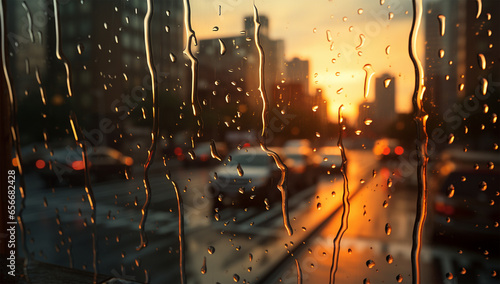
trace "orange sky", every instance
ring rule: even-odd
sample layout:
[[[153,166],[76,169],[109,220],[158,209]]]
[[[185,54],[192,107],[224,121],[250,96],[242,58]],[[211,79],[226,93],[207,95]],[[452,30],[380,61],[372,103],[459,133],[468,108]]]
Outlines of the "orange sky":
[[[412,16],[411,1],[387,0],[380,6],[380,0],[367,2],[362,0],[344,1],[313,0],[297,4],[281,0],[266,1],[256,0],[255,3],[260,15],[267,15],[270,20],[270,35],[272,39],[285,39],[285,54],[288,60],[294,57],[310,60],[310,87],[312,92],[317,88],[321,88],[329,105],[329,118],[336,122],[339,105],[344,104],[344,115],[353,118],[357,117],[357,105],[364,100],[364,82],[366,73],[362,67],[370,63],[375,73],[374,78],[388,72],[396,78],[396,107],[399,112],[411,112],[411,99],[414,83],[413,66],[408,55],[408,39]],[[253,2],[240,0],[193,0],[191,2],[193,27],[199,39],[238,35],[243,28],[243,17],[253,14]],[[372,89],[367,100],[372,101],[375,95]],[[423,35],[421,27],[419,38],[421,43]],[[386,47],[390,45],[390,53],[386,54]],[[361,33],[364,37],[364,42],[361,47]],[[218,31],[213,31],[214,26],[219,27]],[[423,53],[421,48],[421,58]]]

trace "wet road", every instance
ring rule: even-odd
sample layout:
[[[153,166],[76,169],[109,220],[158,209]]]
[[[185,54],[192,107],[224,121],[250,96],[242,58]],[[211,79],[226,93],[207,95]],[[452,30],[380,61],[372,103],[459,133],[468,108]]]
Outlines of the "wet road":
[[[343,184],[341,175],[323,176],[317,184],[304,189],[289,199],[290,216],[294,234],[288,237],[284,227],[279,204],[273,204],[268,212],[252,208],[247,210],[230,208],[222,210],[220,220],[215,220],[210,197],[206,189],[209,178],[209,168],[198,168],[189,170],[173,167],[170,175],[181,191],[184,203],[186,273],[189,283],[230,283],[236,281],[275,283],[297,283],[296,258],[301,268],[303,283],[327,283],[332,262],[333,240],[340,226]],[[35,176],[29,177],[27,207],[23,214],[28,232],[28,251],[39,260],[92,271],[92,231],[96,234],[98,269],[99,273],[141,282],[160,283],[180,283],[177,203],[172,184],[166,179],[164,168],[152,168],[151,179],[152,197],[146,227],[149,245],[141,251],[135,250],[140,242],[138,226],[141,216],[140,210],[145,200],[139,168],[135,180],[119,180],[93,184],[97,206],[95,226],[90,223],[90,211],[84,187],[44,189],[42,181]],[[368,151],[350,151],[349,156],[349,188],[351,192],[351,209],[348,228],[341,242],[337,283],[362,283],[365,278],[374,283],[400,280],[405,284],[411,280],[410,252],[411,248],[411,234],[415,211],[415,193],[411,183],[398,180],[397,173],[378,163]],[[422,257],[424,283],[443,283],[449,271],[458,277],[461,267],[468,267],[463,277],[480,273],[488,283],[495,262],[486,260],[483,256],[465,251],[459,255],[455,247],[428,245],[425,239]],[[370,268],[366,263],[371,260],[375,265]],[[386,233],[387,223],[391,228],[390,234]],[[393,182],[391,187],[388,183],[389,177]],[[392,257],[391,263],[386,259]]]

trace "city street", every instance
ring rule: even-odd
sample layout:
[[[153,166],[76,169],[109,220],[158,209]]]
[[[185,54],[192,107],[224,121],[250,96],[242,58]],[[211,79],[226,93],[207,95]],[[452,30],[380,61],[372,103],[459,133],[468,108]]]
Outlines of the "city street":
[[[300,266],[302,283],[317,283],[328,278],[332,262],[333,240],[339,230],[342,211],[343,180],[341,175],[322,176],[317,184],[303,189],[289,199],[289,214],[294,234],[289,237],[284,229],[280,204],[272,204],[270,210],[227,208],[221,211],[217,221],[212,210],[212,200],[206,186],[213,175],[210,168],[198,168],[186,169],[177,167],[169,172],[182,194],[184,211],[185,268],[188,283],[230,283],[236,281],[271,283],[297,283],[297,260]],[[136,250],[140,243],[139,223],[145,198],[139,167],[133,169],[134,179],[92,184],[97,206],[95,227],[90,221],[91,213],[84,187],[56,187],[52,190],[43,188],[43,182],[36,176],[28,176],[26,207],[23,217],[27,231],[27,249],[38,260],[93,271],[92,231],[96,233],[96,248],[98,273],[140,282],[161,283],[176,283],[180,281],[177,203],[172,183],[166,179],[163,165],[157,164],[151,170],[152,197],[145,229],[149,243],[141,252]],[[392,279],[407,283],[411,280],[411,235],[415,212],[416,187],[409,181],[402,181],[394,171],[379,163],[369,151],[353,150],[348,153],[348,186],[350,193],[350,209],[347,229],[341,242],[337,276],[338,283],[363,283],[364,278],[376,283]],[[457,278],[483,274],[487,284],[496,262],[478,254],[465,251],[459,254],[456,248],[431,245],[425,238],[421,261],[424,283],[442,283],[450,272]],[[466,267],[468,273],[460,275],[461,267]]]

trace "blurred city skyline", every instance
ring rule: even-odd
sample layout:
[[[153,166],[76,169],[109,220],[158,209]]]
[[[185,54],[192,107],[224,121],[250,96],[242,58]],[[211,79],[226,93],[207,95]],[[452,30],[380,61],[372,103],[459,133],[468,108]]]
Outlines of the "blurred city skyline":
[[[284,2],[278,1],[269,2],[254,1],[260,16],[269,16],[269,33],[271,38],[284,40],[286,60],[296,57],[310,62],[309,83],[310,87],[309,92],[313,93],[318,88],[322,88],[324,97],[328,102],[328,117],[331,122],[336,122],[339,106],[344,104],[344,115],[354,121],[358,115],[358,105],[374,101],[375,86],[372,80],[368,98],[364,100],[364,84],[365,76],[364,65],[371,64],[376,76],[386,73],[391,74],[398,83],[396,91],[396,112],[401,113],[412,112],[411,101],[414,84],[413,66],[408,55],[408,40],[412,17],[411,1],[374,1],[370,3],[359,1],[339,4],[332,1],[312,1],[305,5],[288,5]],[[203,39],[235,35],[244,30],[243,18],[252,15],[253,3],[240,1],[191,1],[193,27],[199,40]],[[424,58],[423,45],[425,36],[422,27],[419,34],[419,54]],[[315,13],[308,13],[309,9]]]

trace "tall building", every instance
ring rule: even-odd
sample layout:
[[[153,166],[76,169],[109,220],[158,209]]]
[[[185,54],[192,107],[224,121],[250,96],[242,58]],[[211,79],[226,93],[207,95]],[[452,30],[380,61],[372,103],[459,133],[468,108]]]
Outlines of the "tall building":
[[[302,60],[298,58],[294,58],[286,63],[286,82],[290,83],[299,84],[303,88],[301,93],[307,94],[309,91],[309,60]]]
[[[239,112],[237,120],[240,122],[230,124],[230,128],[255,128],[256,124],[260,123],[260,113],[262,109],[262,101],[259,89],[259,53],[255,43],[254,28],[254,22],[253,17],[244,17],[244,31],[235,36],[199,40],[197,57],[199,62],[199,79],[198,83],[200,100],[210,109],[217,108],[219,119],[225,122],[232,120],[236,114],[234,110],[235,106]],[[266,91],[270,106],[274,106],[273,95],[278,84],[283,80],[285,67],[284,52],[284,41],[271,39],[268,32],[269,28],[269,19],[265,16],[259,16],[260,25],[259,38],[264,56],[264,87]],[[237,108],[234,104],[239,104]]]
[[[456,101],[459,96],[464,96],[464,92],[460,91],[464,82],[464,77],[466,70],[465,62],[466,52],[465,46],[466,42],[466,34],[465,15],[467,12],[465,8],[466,0],[461,0],[457,1],[427,1],[425,9],[425,36],[426,40],[425,51],[425,61],[424,66],[426,91],[425,96],[425,110],[430,116],[430,120],[439,119],[439,114],[443,114],[447,107]]]
[[[259,54],[254,41],[254,26],[253,17],[244,17],[244,24],[245,30],[239,35],[231,37],[217,38],[199,40],[199,52],[198,56],[200,69],[199,85],[200,89],[213,89],[215,82],[224,86],[228,93],[232,88],[228,85],[224,85],[228,83],[233,86],[238,86],[243,90],[252,94],[260,96],[258,92],[259,80]],[[263,49],[265,66],[264,67],[264,78],[265,88],[268,94],[272,94],[274,87],[282,80],[285,66],[284,62],[284,40],[272,40],[268,35],[269,25],[269,19],[265,16],[259,16],[260,26],[259,39]]]
[[[397,116],[396,111],[395,104],[396,93],[395,95],[396,82],[395,78],[391,75],[387,73],[375,78],[375,99],[373,103],[373,110],[371,119],[373,120],[373,124],[372,128],[376,128],[380,130],[384,130],[392,123],[393,123]]]
[[[478,10],[478,1],[466,0],[466,11],[471,12],[466,14],[465,20],[466,24],[466,35],[465,64],[466,68],[465,75],[465,86],[466,96],[477,95],[482,94],[481,89],[483,77],[490,82],[490,87],[497,86],[500,81],[500,37],[498,36],[500,24],[500,19],[497,12],[500,11],[500,2],[492,0],[488,1],[482,1],[480,14]]]

